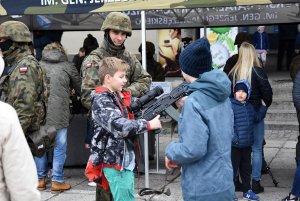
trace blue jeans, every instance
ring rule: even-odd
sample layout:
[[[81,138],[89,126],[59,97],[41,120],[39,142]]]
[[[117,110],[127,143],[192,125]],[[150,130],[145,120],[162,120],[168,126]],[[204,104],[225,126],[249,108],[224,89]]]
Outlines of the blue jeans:
[[[291,192],[292,194],[298,196],[296,197],[300,197],[300,160],[298,160],[297,163],[298,164],[297,167],[294,177],[293,185],[292,188]]]
[[[261,121],[255,124],[254,125],[253,134],[254,132],[254,143],[252,147],[252,179],[256,181],[259,181],[261,178],[262,157],[262,148],[264,137],[264,120],[261,120]]]
[[[57,129],[57,134],[55,140],[55,144],[53,154],[52,181],[60,182],[60,183],[64,182],[64,171],[63,169],[66,157],[67,141],[67,128]],[[46,153],[41,157],[34,157],[35,162],[36,164],[38,176],[39,179],[43,179],[46,178],[48,170],[48,164],[47,153]]]

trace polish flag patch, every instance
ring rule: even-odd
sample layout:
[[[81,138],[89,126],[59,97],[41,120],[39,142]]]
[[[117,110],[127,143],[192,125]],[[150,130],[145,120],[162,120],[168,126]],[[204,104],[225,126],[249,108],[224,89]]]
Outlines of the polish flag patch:
[[[86,64],[86,68],[90,68],[92,65],[93,64],[90,63]]]
[[[20,67],[19,70],[20,73],[23,73],[28,71],[27,67]]]

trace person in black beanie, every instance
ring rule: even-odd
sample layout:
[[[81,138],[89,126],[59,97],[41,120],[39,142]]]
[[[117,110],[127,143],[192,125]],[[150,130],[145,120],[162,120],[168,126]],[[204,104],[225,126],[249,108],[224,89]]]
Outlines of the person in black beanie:
[[[83,43],[83,47],[85,50],[85,55],[89,55],[89,53],[99,47],[98,41],[97,40],[92,34],[88,34],[86,38],[85,38]]]
[[[161,64],[154,59],[155,49],[155,47],[153,43],[149,41],[146,41],[146,54],[147,60],[146,58],[147,66],[147,72],[151,75],[152,79],[152,83],[153,82],[165,81],[164,73],[164,69]],[[138,49],[142,56],[142,45],[141,43]],[[142,60],[140,60],[141,65],[142,64]]]
[[[249,33],[245,32],[239,32],[236,36],[235,38],[234,45],[237,45],[238,50],[243,42],[246,42],[251,43],[251,35]],[[239,54],[234,54],[227,60],[223,70],[226,74],[230,74],[229,73],[236,63],[238,59]]]
[[[187,87],[188,96],[185,100],[182,108],[181,117],[179,121],[179,142],[172,142],[166,147],[165,167],[170,170],[175,168],[182,167],[182,183],[183,199],[186,201],[190,200],[205,201],[226,201],[231,200],[234,194],[233,173],[231,161],[231,144],[233,129],[233,113],[229,97],[231,93],[231,83],[226,74],[220,70],[212,70],[212,57],[210,49],[210,44],[206,38],[202,38],[197,40],[185,48],[179,57],[179,61],[182,74],[186,81],[190,83]],[[217,120],[222,118],[222,122]]]

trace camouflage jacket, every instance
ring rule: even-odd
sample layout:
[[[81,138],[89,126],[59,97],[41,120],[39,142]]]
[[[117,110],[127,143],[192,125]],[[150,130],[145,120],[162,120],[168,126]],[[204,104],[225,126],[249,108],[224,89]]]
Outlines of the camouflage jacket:
[[[105,164],[114,165],[116,168],[121,169],[126,168],[134,158],[134,151],[133,153],[134,145],[132,139],[133,136],[146,132],[148,128],[147,121],[143,119],[134,120],[128,119],[129,114],[128,113],[124,102],[129,102],[124,100],[128,98],[128,94],[125,93],[123,99],[119,98],[115,93],[109,92],[105,87],[99,87],[96,89],[97,93],[93,91],[91,95],[92,101],[92,116],[94,124],[95,134],[92,140],[91,157],[93,165]]]
[[[8,103],[14,107],[17,112],[23,130],[26,136],[34,131],[39,130],[41,124],[43,124],[45,119],[46,107],[45,103],[42,99],[43,93],[44,91],[43,78],[45,78],[45,70],[41,67],[37,61],[31,54],[31,52],[27,46],[17,49],[10,55],[5,59],[8,70],[13,70],[9,75],[2,75],[0,83],[1,100]]]
[[[127,91],[128,89],[134,97],[139,97],[143,95],[149,88],[151,83],[151,77],[142,67],[140,63],[135,56],[130,54],[129,52],[124,49],[117,49],[108,43],[108,41],[104,40],[102,46],[91,52],[90,55],[85,58],[82,65],[82,77],[81,96],[82,104],[89,110],[91,106],[90,95],[91,91],[95,89],[96,87],[100,85],[98,72],[100,60],[108,56],[112,57],[113,56],[123,60],[127,62],[130,67],[126,73],[126,77],[128,81],[126,87]]]

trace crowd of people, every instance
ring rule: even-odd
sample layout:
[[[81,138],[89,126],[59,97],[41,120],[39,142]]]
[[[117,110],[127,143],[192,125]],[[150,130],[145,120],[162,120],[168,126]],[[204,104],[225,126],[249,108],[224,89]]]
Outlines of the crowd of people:
[[[146,42],[147,71],[142,67],[141,62],[132,54],[126,50],[124,43],[132,34],[131,20],[126,14],[119,12],[111,12],[106,17],[101,27],[104,35],[100,46],[94,36],[88,35],[73,62],[69,62],[66,52],[60,41],[61,35],[43,45],[37,59],[29,47],[32,43],[31,33],[23,22],[9,21],[0,24],[0,46],[1,50],[0,65],[0,111],[0,136],[1,196],[4,200],[16,200],[31,201],[40,200],[39,190],[47,189],[48,161],[48,152],[53,149],[51,180],[51,191],[57,192],[71,190],[71,185],[64,180],[64,166],[66,158],[68,127],[71,114],[70,107],[70,96],[78,97],[88,116],[85,145],[91,152],[86,168],[85,173],[91,183],[96,186],[96,201],[135,201],[134,184],[134,171],[145,172],[145,157],[155,156],[153,151],[149,156],[144,156],[144,133],[148,133],[152,146],[155,142],[153,130],[162,128],[159,114],[152,121],[136,117],[127,109],[131,102],[149,90],[151,81],[165,81],[162,66],[154,60],[155,46],[152,42]],[[263,26],[259,26],[252,40],[248,33],[238,33],[235,43],[238,47],[238,53],[228,60],[223,71],[212,68],[212,58],[209,41],[205,38],[201,38],[188,45],[179,53],[177,49],[172,50],[177,54],[178,70],[186,82],[187,95],[177,102],[177,106],[182,111],[178,124],[179,141],[168,143],[165,152],[165,167],[170,170],[180,168],[182,173],[182,194],[184,200],[227,201],[238,201],[237,191],[242,191],[242,198],[254,201],[261,199],[256,195],[265,191],[260,182],[263,159],[264,119],[268,108],[272,103],[273,92],[266,73],[263,67],[266,62],[266,55],[269,49],[268,39]],[[42,135],[42,128],[54,126],[56,131],[53,145],[48,145],[45,139],[43,146],[47,147],[42,155],[35,155],[35,143],[26,144],[35,132]],[[293,80],[293,99],[297,112],[298,119],[300,123],[300,53],[291,62],[291,76]],[[300,195],[300,137],[298,137],[296,152],[297,167],[291,192],[283,201],[296,201]],[[175,37],[179,34],[178,29],[172,29],[169,34]],[[143,53],[140,45],[139,52]]]

